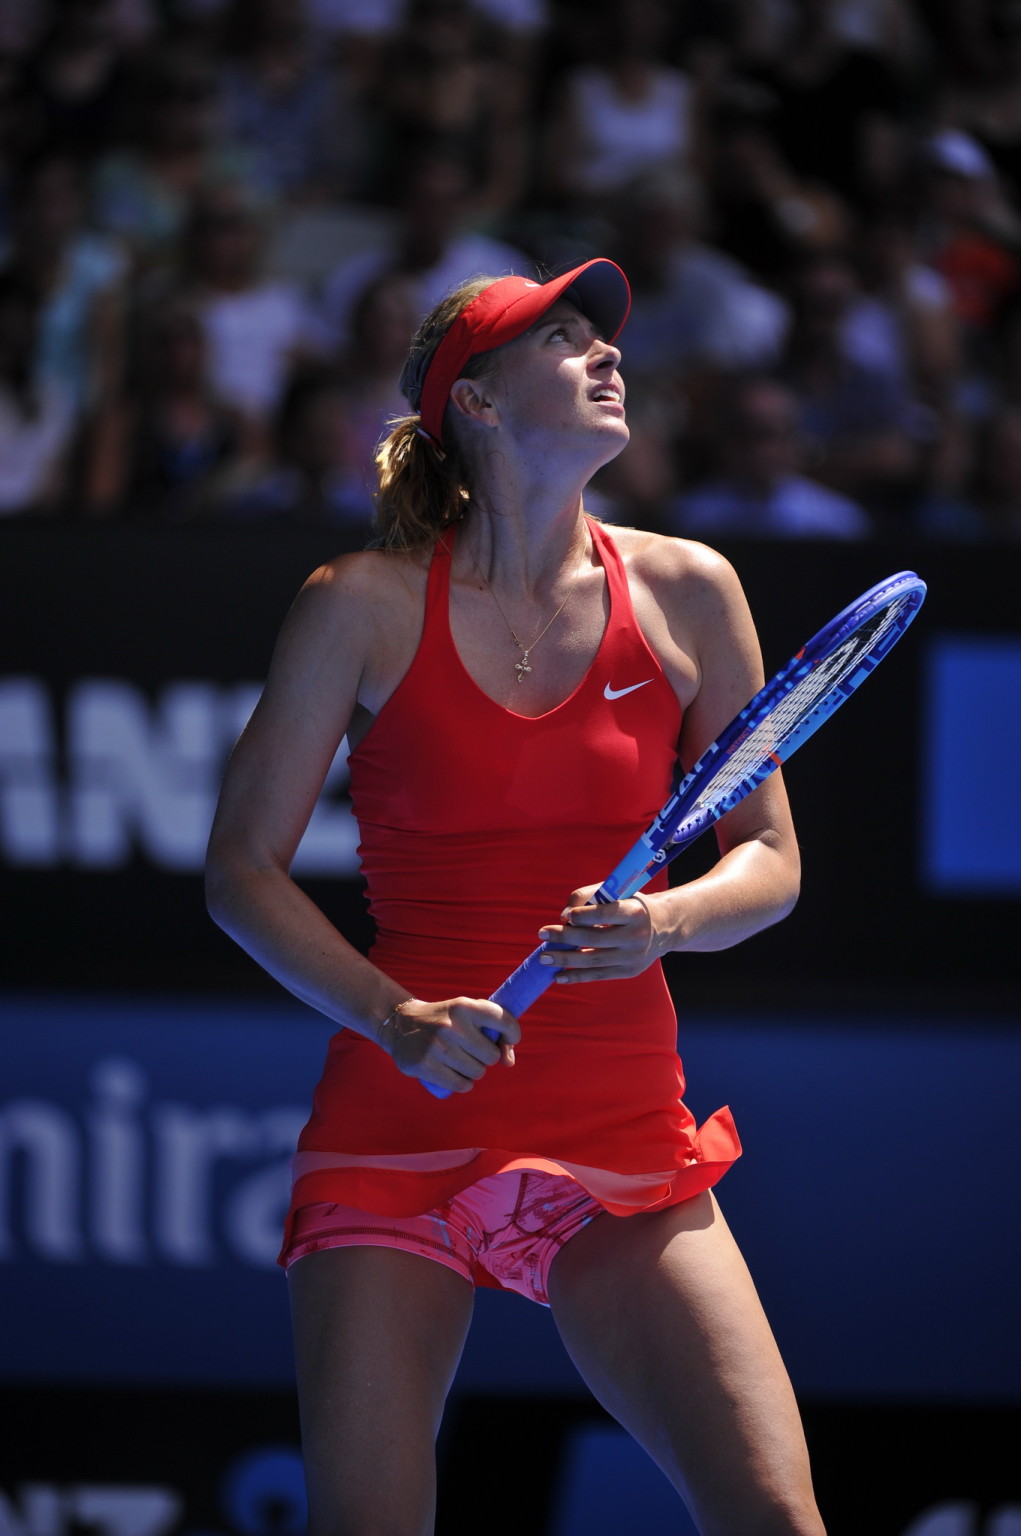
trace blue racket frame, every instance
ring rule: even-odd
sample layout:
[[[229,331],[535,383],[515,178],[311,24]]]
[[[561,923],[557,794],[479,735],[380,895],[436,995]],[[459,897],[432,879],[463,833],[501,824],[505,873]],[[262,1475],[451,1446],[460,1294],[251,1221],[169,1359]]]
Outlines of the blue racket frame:
[[[763,687],[704,752],[653,821],[595,893],[593,901],[602,905],[634,895],[662,868],[775,772],[862,684],[913,621],[926,595],[926,584],[913,572],[904,570],[875,585],[823,627]],[[736,779],[727,770],[756,731],[781,712],[784,702],[801,683],[826,664],[833,683],[811,708],[771,740],[768,750],[756,750]],[[543,942],[500,986],[490,999],[520,1018],[553,982],[560,968],[540,963],[542,955],[572,947]],[[861,632],[874,623],[874,636],[862,638]],[[447,1097],[446,1091],[427,1085],[438,1097]],[[486,1030],[495,1041],[500,1035]]]

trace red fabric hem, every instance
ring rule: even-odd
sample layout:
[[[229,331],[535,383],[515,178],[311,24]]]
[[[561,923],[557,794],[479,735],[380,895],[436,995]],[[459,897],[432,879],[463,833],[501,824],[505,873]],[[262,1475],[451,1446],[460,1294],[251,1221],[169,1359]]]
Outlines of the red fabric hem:
[[[504,1171],[527,1167],[568,1175],[587,1189],[584,1174],[573,1161],[569,1168],[555,1158],[514,1153],[501,1149],[487,1149],[469,1162],[450,1169],[413,1173],[366,1166],[311,1171],[295,1181],[278,1264],[289,1244],[294,1214],[303,1205],[328,1202],[350,1206],[381,1216],[413,1216],[429,1211],[478,1181]],[[717,1184],[741,1155],[742,1148],[730,1111],[723,1107],[701,1127],[695,1139],[696,1160],[680,1167],[649,1192],[651,1197],[640,1204],[621,1205],[588,1190],[609,1214],[622,1217],[659,1210],[694,1197]]]

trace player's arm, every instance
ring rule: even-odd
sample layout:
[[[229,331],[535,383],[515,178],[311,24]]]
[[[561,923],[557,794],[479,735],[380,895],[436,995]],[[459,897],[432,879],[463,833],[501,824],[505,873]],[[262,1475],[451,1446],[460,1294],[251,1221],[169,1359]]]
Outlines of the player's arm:
[[[229,761],[210,838],[207,862],[207,901],[212,918],[286,988],[339,1025],[356,1030],[386,1049],[403,1072],[463,1092],[519,1038],[517,1022],[492,1004],[462,998],[441,1005],[408,1000],[408,990],[360,955],[289,875],[292,862],[339,744],[373,688],[373,671],[388,642],[379,616],[388,610],[379,557],[354,556],[321,569],[303,587],[280,633],[264,692]],[[503,1049],[481,1034],[482,1017],[505,1041]]]
[[[583,946],[580,954],[551,957],[550,963],[564,966],[560,980],[576,981],[635,975],[669,951],[708,951],[730,947],[784,917],[796,903],[801,865],[782,776],[776,772],[716,824],[720,858],[709,872],[668,891],[641,895],[604,906],[591,906],[592,886],[573,892],[561,924],[546,925],[541,936]],[[678,690],[684,712],[678,756],[688,769],[763,684],[762,662],[755,629],[741,585],[729,563],[709,549],[682,541],[657,539],[646,550],[646,559],[632,561],[632,589],[642,582],[659,618],[645,625],[646,633]]]

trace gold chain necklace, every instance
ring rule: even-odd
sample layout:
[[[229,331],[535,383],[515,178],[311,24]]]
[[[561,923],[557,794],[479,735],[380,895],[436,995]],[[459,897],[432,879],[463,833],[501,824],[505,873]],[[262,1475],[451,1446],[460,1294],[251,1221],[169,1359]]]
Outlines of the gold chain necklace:
[[[551,617],[527,646],[517,635],[505,613],[492,587],[476,561],[474,562],[477,573],[489,591],[515,643],[522,652],[521,660],[514,664],[518,684],[523,684],[526,675],[532,670],[529,659],[532,652],[562,612],[579,581],[585,561],[586,547],[582,552],[575,575],[563,599]]]

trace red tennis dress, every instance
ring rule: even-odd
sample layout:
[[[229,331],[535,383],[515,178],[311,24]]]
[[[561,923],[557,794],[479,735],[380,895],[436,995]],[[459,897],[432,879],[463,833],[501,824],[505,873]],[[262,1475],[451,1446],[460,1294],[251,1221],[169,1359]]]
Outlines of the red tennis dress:
[[[361,835],[360,853],[377,934],[370,958],[420,999],[490,995],[536,944],[538,927],[558,918],[572,889],[602,880],[652,819],[671,790],[681,716],[679,703],[635,619],[623,563],[607,529],[589,520],[591,535],[608,583],[611,610],[599,650],[582,682],[564,702],[536,719],[522,716],[493,702],[468,675],[449,628],[450,549],[439,541],[429,570],[423,635],[411,667],[350,759],[352,797]],[[570,1174],[610,1212],[622,1216],[682,1201],[716,1183],[742,1150],[728,1110],[718,1110],[699,1131],[682,1100],[684,1079],[676,1048],[677,1019],[658,963],[635,979],[550,988],[524,1016],[516,1067],[495,1066],[470,1093],[439,1100],[400,1073],[380,1048],[350,1029],[335,1034],[294,1161],[292,1208],[325,1200],[393,1216],[421,1214],[483,1177],[519,1166]]]

